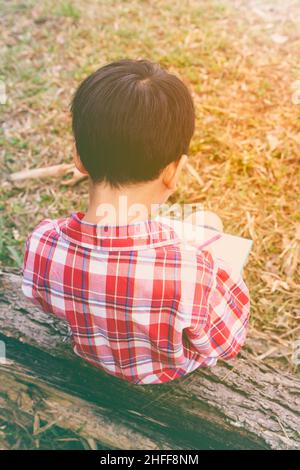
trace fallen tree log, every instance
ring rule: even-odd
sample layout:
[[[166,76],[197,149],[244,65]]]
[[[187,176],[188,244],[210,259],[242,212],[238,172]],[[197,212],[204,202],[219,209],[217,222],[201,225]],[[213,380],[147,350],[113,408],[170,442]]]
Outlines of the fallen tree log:
[[[135,386],[112,377],[89,365],[74,355],[66,338],[67,329],[64,322],[39,310],[25,299],[20,288],[20,276],[4,271],[0,276],[0,341],[5,345],[7,361],[0,366],[0,416],[8,422],[16,419],[33,434],[37,441],[43,429],[55,426],[68,430],[89,442],[91,448],[124,449],[300,449],[300,379],[294,375],[257,362],[247,346],[236,359],[227,363],[223,362],[211,369],[201,369],[183,379],[162,385]],[[41,428],[35,424],[41,420],[44,424]],[[7,442],[3,439],[3,448],[7,447]]]

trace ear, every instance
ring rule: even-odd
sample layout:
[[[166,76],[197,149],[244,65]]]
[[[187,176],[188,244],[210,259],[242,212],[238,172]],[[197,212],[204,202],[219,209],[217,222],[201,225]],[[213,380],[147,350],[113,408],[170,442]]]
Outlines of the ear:
[[[78,154],[76,149],[76,145],[74,143],[73,152],[73,160],[76,167],[79,172],[85,175],[89,174],[83,165]]]
[[[163,171],[162,180],[164,184],[169,190],[174,191],[176,190],[176,185],[181,171],[187,160],[188,156],[186,155],[182,155],[179,160],[170,163]]]

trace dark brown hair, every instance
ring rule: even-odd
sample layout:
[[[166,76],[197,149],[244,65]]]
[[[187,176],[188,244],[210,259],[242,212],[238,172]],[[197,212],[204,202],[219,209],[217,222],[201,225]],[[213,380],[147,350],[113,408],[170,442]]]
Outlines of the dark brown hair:
[[[98,182],[107,181],[113,186],[151,180],[159,176],[160,172],[171,162],[177,160],[183,154],[187,154],[195,125],[195,112],[192,97],[186,85],[176,76],[168,72],[158,65],[147,60],[129,60],[125,59],[105,65],[89,76],[82,82],[75,93],[71,106],[73,131],[78,155],[93,181]]]

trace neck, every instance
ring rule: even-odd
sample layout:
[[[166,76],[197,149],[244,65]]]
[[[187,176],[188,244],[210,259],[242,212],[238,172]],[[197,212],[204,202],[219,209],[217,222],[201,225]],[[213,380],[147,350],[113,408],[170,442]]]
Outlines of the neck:
[[[119,188],[114,188],[105,183],[94,183],[90,181],[89,194],[89,206],[83,220],[90,223],[101,224],[124,225],[139,221],[148,220],[153,212],[153,206],[163,203],[161,184],[156,180],[151,182],[141,183]]]

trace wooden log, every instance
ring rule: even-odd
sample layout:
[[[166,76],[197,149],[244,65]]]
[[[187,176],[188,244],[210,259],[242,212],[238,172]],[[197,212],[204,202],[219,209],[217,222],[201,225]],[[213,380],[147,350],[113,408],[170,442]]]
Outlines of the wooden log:
[[[6,410],[13,410],[25,424],[30,422],[32,417],[33,436],[38,436],[47,427],[55,425],[73,432],[78,433],[80,437],[100,443],[111,450],[117,446],[123,449],[143,449],[145,445],[149,449],[157,449],[156,442],[130,429],[121,422],[117,422],[104,415],[102,407],[55,388],[36,378],[32,379],[26,369],[13,361],[8,368],[1,368],[1,392],[2,406]],[[34,430],[34,421],[38,417],[49,424]]]
[[[86,363],[74,355],[66,338],[67,329],[64,322],[42,312],[25,299],[20,289],[21,277],[8,271],[0,274],[0,339],[6,347],[7,364],[0,367],[0,404],[6,417],[14,407],[14,416],[24,422],[33,423],[38,409],[38,415],[44,422],[62,427],[101,448],[138,449],[300,449],[300,379],[294,375],[257,362],[248,347],[243,350],[239,357],[229,362],[222,362],[210,369],[201,369],[182,379],[162,385],[135,386],[110,376]]]

